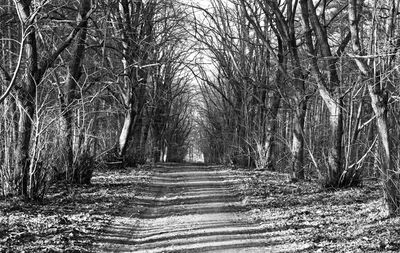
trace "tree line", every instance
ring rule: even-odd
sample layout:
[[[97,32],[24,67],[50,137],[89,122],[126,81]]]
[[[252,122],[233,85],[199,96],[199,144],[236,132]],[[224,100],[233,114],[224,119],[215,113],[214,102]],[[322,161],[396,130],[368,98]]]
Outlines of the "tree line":
[[[319,0],[211,0],[209,4],[172,0],[64,0],[18,1],[4,0],[0,5],[0,114],[0,195],[17,195],[29,200],[42,199],[51,181],[61,179],[71,183],[89,183],[95,166],[133,166],[150,161],[182,161],[194,144],[199,146],[206,162],[232,164],[253,168],[289,172],[293,182],[308,177],[318,177],[325,188],[336,188],[360,185],[365,177],[380,175],[383,185],[384,199],[390,215],[398,215],[400,201],[398,168],[399,154],[398,89],[399,1],[391,0]]]

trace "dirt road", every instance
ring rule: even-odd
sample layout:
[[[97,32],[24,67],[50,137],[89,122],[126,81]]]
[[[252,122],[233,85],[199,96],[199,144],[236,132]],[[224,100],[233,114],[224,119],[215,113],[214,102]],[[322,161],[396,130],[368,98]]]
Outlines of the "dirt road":
[[[286,241],[283,235],[273,237],[274,229],[268,224],[259,224],[249,219],[246,214],[248,210],[239,193],[242,181],[240,177],[229,169],[219,166],[179,165],[169,165],[157,166],[148,182],[140,186],[141,191],[126,210],[121,210],[121,215],[115,218],[112,224],[106,228],[96,245],[98,252],[291,252],[290,242]]]

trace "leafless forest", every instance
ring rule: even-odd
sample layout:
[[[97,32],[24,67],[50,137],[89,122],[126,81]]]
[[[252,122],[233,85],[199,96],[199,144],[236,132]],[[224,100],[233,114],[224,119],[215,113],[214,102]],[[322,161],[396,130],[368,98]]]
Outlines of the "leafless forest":
[[[3,1],[1,8],[2,49],[1,53],[2,87],[1,108],[2,112],[1,189],[2,195],[17,194],[29,199],[43,197],[49,179],[64,178],[72,183],[88,183],[94,166],[100,161],[125,166],[134,166],[154,157],[157,161],[166,159],[179,161],[183,159],[187,145],[187,139],[193,125],[190,120],[193,93],[190,84],[192,79],[185,70],[190,52],[187,33],[188,15],[183,5],[169,1],[84,1]],[[166,149],[170,152],[167,158]]]
[[[21,202],[36,202],[45,199],[51,187],[62,182],[70,186],[89,185],[96,170],[131,168],[157,163],[202,160],[206,163],[245,168],[250,174],[254,171],[271,171],[288,175],[288,184],[312,180],[326,190],[362,186],[365,180],[379,178],[385,210],[391,218],[400,215],[400,116],[400,72],[398,59],[400,44],[400,0],[219,0],[201,1],[167,0],[0,0],[0,199],[17,199]]]

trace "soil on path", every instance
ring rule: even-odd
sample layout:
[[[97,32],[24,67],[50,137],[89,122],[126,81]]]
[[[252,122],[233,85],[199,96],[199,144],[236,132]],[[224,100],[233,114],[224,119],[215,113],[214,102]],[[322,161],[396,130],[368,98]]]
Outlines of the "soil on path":
[[[305,250],[310,246],[306,244],[292,243],[293,234],[289,230],[283,233],[275,228],[273,219],[270,224],[257,222],[248,217],[248,207],[241,197],[240,190],[244,181],[242,175],[225,167],[217,166],[185,165],[170,164],[155,167],[150,179],[140,186],[140,191],[125,210],[120,210],[119,214],[103,232],[95,245],[95,252],[291,252]]]

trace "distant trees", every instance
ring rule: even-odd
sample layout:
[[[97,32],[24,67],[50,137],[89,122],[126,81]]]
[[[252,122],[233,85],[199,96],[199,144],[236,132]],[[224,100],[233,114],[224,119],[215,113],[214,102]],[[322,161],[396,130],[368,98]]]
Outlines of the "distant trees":
[[[190,115],[192,111],[192,102],[191,100],[193,96],[191,92],[190,79],[187,75],[181,75],[184,61],[185,53],[178,52],[176,46],[171,44],[165,51],[161,52],[161,58],[166,57],[160,62],[163,62],[157,69],[154,79],[149,103],[148,115],[151,120],[150,124],[152,132],[154,151],[153,158],[155,162],[178,161],[182,161],[186,153],[187,144],[186,142],[189,136],[192,126]]]
[[[182,90],[187,83],[180,75],[183,69],[185,60],[183,58],[185,36],[182,32],[185,20],[185,11],[173,1],[168,2],[158,1],[132,1],[120,0],[110,16],[113,36],[109,40],[110,45],[113,45],[116,55],[122,55],[121,62],[116,65],[110,63],[120,75],[115,76],[117,86],[111,86],[110,90],[123,107],[124,113],[124,122],[118,139],[118,156],[126,162],[126,157],[134,157],[132,165],[137,162],[142,162],[145,158],[145,145],[149,137],[156,152],[166,153],[165,126],[174,121],[171,109],[176,100],[188,94]],[[165,110],[162,114],[157,110]],[[184,110],[183,113],[190,113]],[[187,105],[182,104],[183,108]]]
[[[198,74],[202,84],[201,89],[204,100],[204,108],[202,114],[206,120],[203,124],[206,133],[205,137],[209,138],[210,150],[204,150],[205,159],[209,161],[230,162],[248,166],[256,163],[264,167],[273,167],[272,153],[273,154],[277,112],[280,102],[279,84],[285,82],[279,72],[273,76],[269,76],[269,71],[275,67],[269,60],[270,52],[264,48],[261,40],[250,31],[249,23],[245,21],[245,16],[242,8],[238,5],[230,7],[221,1],[212,1],[213,9],[209,10],[198,8],[204,12],[204,20],[196,20],[193,25],[195,37],[200,44],[204,45],[209,53],[210,60],[213,64],[212,67],[199,65]],[[270,33],[266,30],[261,32]],[[207,73],[211,71],[212,75]]]

